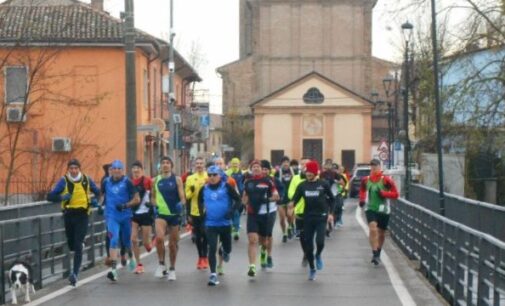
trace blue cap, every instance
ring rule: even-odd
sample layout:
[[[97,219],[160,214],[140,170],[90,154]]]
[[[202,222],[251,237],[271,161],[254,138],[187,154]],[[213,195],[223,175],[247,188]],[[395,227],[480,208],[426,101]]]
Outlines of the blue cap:
[[[114,160],[111,165],[111,168],[116,169],[124,169],[124,167],[123,163],[119,160]]]
[[[210,174],[220,174],[221,172],[221,171],[220,167],[214,165],[209,167],[208,166],[207,173]]]

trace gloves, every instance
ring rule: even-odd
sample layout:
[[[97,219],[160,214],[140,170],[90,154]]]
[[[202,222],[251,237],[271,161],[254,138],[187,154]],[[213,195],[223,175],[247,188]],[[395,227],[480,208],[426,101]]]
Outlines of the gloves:
[[[362,208],[365,206],[365,201],[360,201],[359,203],[359,207]]]
[[[93,208],[97,208],[99,207],[98,202],[96,198],[92,198],[90,202],[90,206],[95,207]]]
[[[60,196],[62,202],[63,201],[69,201],[71,199],[72,195],[70,193],[66,193],[66,194]]]
[[[127,207],[127,204],[126,204],[120,204],[116,206],[116,210],[120,212],[121,212],[129,207]]]

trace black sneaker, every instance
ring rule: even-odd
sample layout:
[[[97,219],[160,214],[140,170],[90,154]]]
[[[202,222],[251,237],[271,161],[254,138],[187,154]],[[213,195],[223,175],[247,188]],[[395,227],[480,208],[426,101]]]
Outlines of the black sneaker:
[[[375,265],[376,266],[378,266],[380,263],[380,258],[377,256],[373,256],[371,260],[371,263]]]
[[[283,235],[282,240],[283,243],[286,243],[288,239],[288,236],[287,235]]]
[[[71,286],[76,287],[77,281],[77,276],[73,273],[71,273],[68,279]]]
[[[127,259],[125,255],[122,255],[121,258],[121,264],[124,268],[127,264]]]
[[[113,271],[109,271],[107,275],[107,278],[113,282],[116,282],[118,279],[117,271],[115,270],[111,270]]]

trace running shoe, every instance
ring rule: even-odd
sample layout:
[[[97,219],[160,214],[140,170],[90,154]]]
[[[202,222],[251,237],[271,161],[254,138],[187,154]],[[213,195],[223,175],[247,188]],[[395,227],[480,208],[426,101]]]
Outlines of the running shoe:
[[[208,285],[211,286],[215,286],[219,284],[219,282],[216,274],[214,273],[212,273],[209,278]]]
[[[109,271],[107,275],[107,278],[113,282],[116,282],[118,279],[118,274],[116,269],[112,269],[114,270]]]
[[[282,240],[283,243],[286,243],[288,239],[288,236],[287,235],[283,235]]]
[[[203,269],[202,267],[203,261],[203,257],[199,257],[197,262],[196,266],[198,270]]]
[[[137,265],[136,260],[134,258],[130,258],[129,262],[128,263],[128,271],[131,272],[135,271],[135,269]]]
[[[202,260],[202,269],[204,269],[204,270],[209,268],[209,264],[208,259],[207,257],[203,257]]]
[[[252,265],[249,265],[248,274],[248,276],[253,277],[257,276],[256,275],[256,267],[253,263]]]
[[[314,269],[310,269],[309,271],[309,275],[308,280],[313,281],[316,279],[316,270]]]
[[[267,259],[267,268],[273,268],[273,261],[271,256],[268,256]]]
[[[261,249],[260,254],[260,264],[262,268],[266,268],[267,266],[267,254],[266,249],[265,251],[262,247]]]
[[[120,261],[122,266],[125,267],[127,264],[127,259],[125,255],[121,255],[121,257]]]
[[[290,241],[293,237],[293,228],[290,224],[288,227],[287,234],[288,239],[290,239]]]
[[[76,287],[77,281],[78,280],[76,275],[73,273],[71,273],[68,279],[71,286]]]
[[[220,275],[224,275],[224,270],[222,265],[218,265],[216,268],[216,270],[219,276]]]
[[[166,266],[164,265],[158,265],[158,267],[156,268],[154,276],[158,278],[163,278],[167,273]]]
[[[176,273],[174,269],[170,269],[172,270],[169,270],[168,275],[168,280],[171,281],[175,281],[176,279]]]
[[[301,263],[302,267],[307,267],[308,263],[308,261],[306,257],[304,256]]]
[[[138,263],[135,269],[134,273],[136,274],[140,274],[144,273],[144,266],[140,263]]]
[[[236,231],[234,230],[232,234],[233,235],[233,239],[236,241],[238,241],[240,237],[239,232],[240,231]]]
[[[376,266],[378,266],[380,263],[380,258],[377,256],[373,256],[371,260],[371,263],[375,265]]]
[[[321,257],[320,255],[315,257],[316,261],[316,266],[317,270],[322,270],[323,268],[323,262]]]

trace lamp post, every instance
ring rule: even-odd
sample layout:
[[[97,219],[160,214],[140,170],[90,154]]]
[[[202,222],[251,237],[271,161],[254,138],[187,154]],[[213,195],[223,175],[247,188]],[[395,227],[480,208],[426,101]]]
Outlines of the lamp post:
[[[393,80],[392,76],[389,73],[383,80],[383,85],[386,96],[387,101],[388,113],[388,133],[389,151],[388,162],[389,170],[394,164],[394,146],[393,144],[395,140],[394,137],[393,110],[392,105],[389,99],[391,87]]]
[[[409,197],[410,172],[409,161],[410,161],[409,157],[411,148],[410,147],[409,130],[408,113],[408,109],[410,74],[409,51],[409,43],[412,37],[413,25],[407,21],[401,26],[405,42],[404,67],[404,80],[403,121],[403,125],[405,133],[404,157],[405,177],[405,185],[404,189],[405,193],[405,197],[408,201]]]
[[[442,111],[441,107],[439,91],[439,80],[438,57],[437,43],[436,32],[436,15],[435,0],[431,0],[432,26],[432,37],[433,59],[434,88],[436,114],[436,140],[438,163],[439,185],[439,211],[440,215],[445,216],[445,205],[444,184],[443,161],[442,149],[441,122],[441,115]]]

